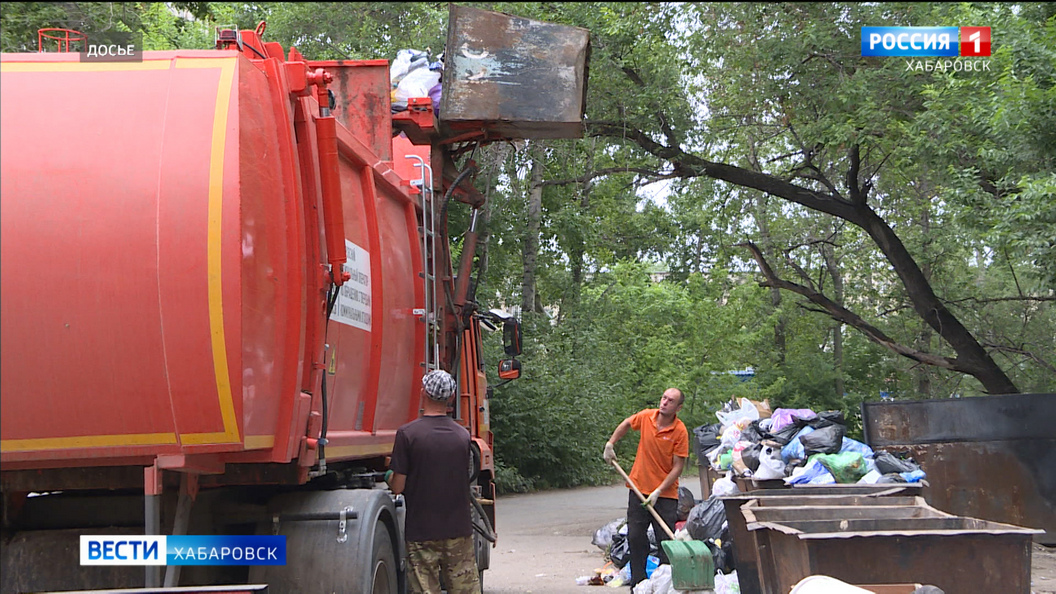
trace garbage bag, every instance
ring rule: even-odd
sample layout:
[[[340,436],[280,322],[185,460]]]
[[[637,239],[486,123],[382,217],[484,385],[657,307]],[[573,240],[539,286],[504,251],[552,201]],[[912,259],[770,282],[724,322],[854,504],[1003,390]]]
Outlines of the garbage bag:
[[[712,496],[719,497],[734,495],[739,494],[740,490],[729,476],[726,476],[716,480],[712,487]]]
[[[868,472],[864,457],[858,452],[847,452],[839,454],[815,454],[809,460],[819,462],[826,468],[835,479],[837,483],[855,483]]]
[[[792,440],[782,448],[781,454],[784,461],[789,462],[793,460],[803,460],[807,458],[804,448],[801,442],[802,437],[815,431],[815,429],[809,426],[804,426],[798,432]]]
[[[800,437],[800,441],[808,458],[815,454],[835,454],[840,451],[845,431],[845,426],[837,424],[833,424],[828,426],[817,429],[809,434]]]
[[[625,518],[620,518],[608,523],[596,530],[592,539],[592,543],[603,551],[607,551],[612,545],[614,535],[618,534],[621,527],[626,525]]]
[[[722,501],[717,496],[713,495],[692,508],[686,521],[685,528],[693,539],[703,541],[720,537],[726,520],[725,510]]]
[[[774,434],[789,426],[793,425],[795,418],[806,419],[811,419],[817,416],[811,409],[792,409],[780,408],[773,411],[771,418],[772,422],[769,431]]]
[[[859,441],[844,437],[839,453],[850,452],[856,452],[861,454],[866,458],[872,458],[874,454],[873,450],[867,445]]]
[[[747,441],[753,443],[759,443],[766,437],[764,432],[760,428],[760,420],[755,420],[742,430],[740,438],[743,441]]]
[[[753,443],[741,450],[741,458],[745,465],[751,472],[754,475],[757,471],[760,465],[760,456],[763,446],[758,443]]]
[[[711,541],[704,541],[712,553],[713,561],[713,565],[716,571],[724,571],[727,564],[726,553],[722,548],[722,547]]]
[[[721,572],[717,572],[715,578],[715,594],[740,594],[740,589],[736,571],[727,574]]]
[[[801,484],[835,484],[835,479],[829,471],[816,459],[810,459],[806,465],[795,469],[790,477],[785,478],[785,483],[790,485]]]
[[[751,473],[746,464],[742,456],[744,450],[752,445],[750,442],[744,441],[739,441],[734,447],[732,451],[732,467],[737,476],[749,476]]]
[[[671,594],[675,591],[672,584],[671,567],[667,564],[657,566],[651,573],[647,570],[647,579],[636,585],[632,590],[632,594]]]
[[[700,425],[694,429],[694,435],[696,439],[696,451],[698,459],[702,460],[706,458],[706,454],[721,443],[721,425],[718,423]]]
[[[740,441],[741,429],[736,424],[732,424],[723,431],[720,444],[721,447],[728,447],[732,449],[735,444]]]
[[[402,49],[397,52],[397,56],[392,62],[390,66],[390,83],[393,90],[397,87],[400,82],[412,69],[423,68],[428,69],[428,53],[424,51],[409,49]]]
[[[742,398],[740,402],[741,405],[739,409],[735,409],[730,412],[717,411],[716,416],[723,427],[728,427],[734,424],[741,419],[755,420],[760,418],[759,410],[746,398]]]
[[[618,534],[614,536],[612,546],[609,551],[609,557],[614,566],[621,569],[629,563],[630,555],[629,544],[625,536]]]
[[[794,424],[789,424],[777,431],[771,429],[770,434],[770,440],[774,441],[783,446],[786,445],[794,439],[801,429],[801,427],[793,423]]]
[[[906,482],[910,483],[919,482],[924,479],[926,475],[923,471],[918,469],[914,471],[908,472],[898,473]]]
[[[763,446],[759,453],[759,466],[752,476],[758,480],[768,480],[784,478],[786,465],[780,455],[780,451],[771,446]]]
[[[678,522],[682,522],[687,520],[689,514],[696,502],[693,492],[688,488],[684,486],[680,486],[678,490],[677,519]]]
[[[846,424],[843,412],[841,411],[823,411],[818,413],[817,412],[817,417],[808,421],[807,424],[817,429],[836,424],[845,426]]]
[[[395,89],[393,97],[393,104],[397,107],[407,107],[407,98],[416,97],[429,97],[429,90],[439,83],[441,76],[439,72],[430,70],[426,67],[412,69],[404,76]]]
[[[908,472],[912,472],[921,468],[912,458],[905,460],[898,458],[886,450],[881,450],[874,453],[874,460],[877,466],[877,470],[883,474]]]

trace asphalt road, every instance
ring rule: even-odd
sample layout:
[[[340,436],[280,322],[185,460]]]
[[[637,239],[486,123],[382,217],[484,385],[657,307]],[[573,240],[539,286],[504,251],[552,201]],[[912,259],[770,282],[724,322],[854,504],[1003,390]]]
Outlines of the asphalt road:
[[[576,577],[592,575],[605,564],[602,551],[591,543],[594,532],[606,523],[626,515],[628,491],[621,481],[612,486],[572,489],[499,497],[496,503],[498,545],[492,549],[491,568],[484,573],[484,594],[586,594],[601,589],[576,585]],[[681,478],[680,485],[690,488],[696,498],[700,497],[699,479],[695,476]],[[629,592],[628,588],[621,589],[608,591]]]

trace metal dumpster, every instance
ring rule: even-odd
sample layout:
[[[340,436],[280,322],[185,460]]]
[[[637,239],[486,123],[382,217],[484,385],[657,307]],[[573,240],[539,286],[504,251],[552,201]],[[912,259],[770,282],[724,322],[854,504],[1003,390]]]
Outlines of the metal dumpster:
[[[742,594],[761,594],[772,591],[765,587],[764,578],[760,573],[755,535],[748,531],[741,507],[751,501],[759,501],[759,505],[800,506],[815,506],[896,505],[911,506],[919,503],[914,495],[920,492],[920,485],[910,484],[892,485],[838,485],[806,486],[789,489],[767,489],[751,491],[722,498],[733,548],[734,560]]]
[[[874,584],[914,582],[934,585],[949,593],[989,593],[1028,594],[1030,590],[1030,569],[1032,538],[1037,530],[971,518],[953,516],[912,518],[844,518],[847,509],[835,509],[827,520],[816,515],[810,520],[747,522],[747,530],[754,533],[758,547],[758,564],[768,593],[785,593],[800,580],[811,575],[827,575],[854,584]]]
[[[451,5],[439,120],[447,135],[471,139],[482,138],[578,138],[582,136],[591,38],[587,29],[550,23],[459,5]]]
[[[912,455],[926,472],[930,485],[922,494],[930,505],[957,515],[1044,529],[1034,540],[1044,544],[1056,545],[1056,394],[1016,394],[937,400],[866,402],[861,405],[865,441],[873,448]]]

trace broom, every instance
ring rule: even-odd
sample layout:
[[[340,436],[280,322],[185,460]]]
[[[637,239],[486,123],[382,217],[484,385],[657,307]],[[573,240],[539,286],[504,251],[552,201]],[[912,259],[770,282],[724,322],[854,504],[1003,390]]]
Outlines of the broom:
[[[715,569],[711,550],[706,543],[696,540],[681,541],[676,539],[671,530],[631,479],[624,471],[617,461],[613,459],[612,464],[617,469],[666,533],[671,540],[661,541],[661,546],[671,566],[672,584],[676,590],[697,590],[714,588]]]

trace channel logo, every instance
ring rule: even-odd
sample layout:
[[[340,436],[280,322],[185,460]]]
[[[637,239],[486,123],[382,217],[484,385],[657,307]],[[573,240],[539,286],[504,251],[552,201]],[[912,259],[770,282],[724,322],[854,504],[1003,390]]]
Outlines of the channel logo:
[[[80,565],[132,565],[136,566],[157,565],[286,565],[286,537],[281,535],[233,536],[229,535],[207,536],[174,535],[170,536],[108,535],[80,535]]]
[[[989,57],[991,53],[991,27],[872,27],[866,26],[861,29],[861,56],[869,57]]]

